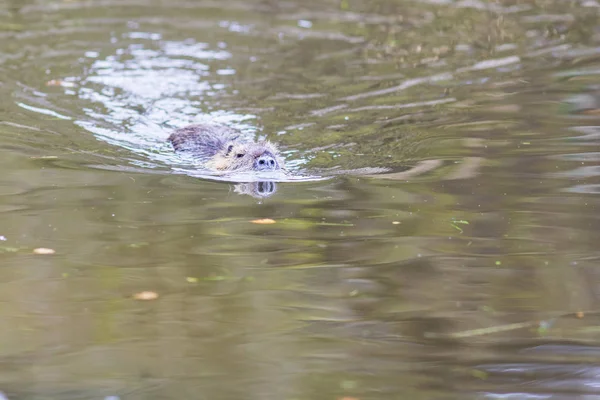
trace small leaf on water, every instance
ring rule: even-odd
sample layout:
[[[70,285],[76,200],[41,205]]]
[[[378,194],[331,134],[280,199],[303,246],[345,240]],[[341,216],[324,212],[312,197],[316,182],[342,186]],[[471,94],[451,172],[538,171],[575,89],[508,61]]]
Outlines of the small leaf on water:
[[[55,250],[48,248],[37,248],[32,251],[36,254],[43,255],[48,255],[55,254]]]
[[[46,86],[56,86],[69,87],[71,88],[76,86],[75,83],[71,82],[68,82],[60,80],[51,80],[46,83]]]
[[[544,320],[539,322],[539,325],[537,329],[537,333],[541,335],[543,335],[547,333],[552,326],[553,324],[553,320]]]
[[[488,373],[484,371],[475,369],[473,370],[471,370],[471,375],[474,377],[482,380],[487,379],[488,375]]]
[[[189,283],[196,283],[198,282],[198,278],[194,277],[186,277],[186,281]]]
[[[253,220],[251,222],[255,224],[275,224],[276,222],[275,220],[267,218],[263,219],[259,219]]]
[[[392,224],[397,225],[401,224],[401,222],[399,221],[393,221]]]
[[[144,292],[140,292],[133,295],[133,298],[137,300],[154,300],[158,298],[159,297],[157,293],[156,292],[148,291],[142,291]]]

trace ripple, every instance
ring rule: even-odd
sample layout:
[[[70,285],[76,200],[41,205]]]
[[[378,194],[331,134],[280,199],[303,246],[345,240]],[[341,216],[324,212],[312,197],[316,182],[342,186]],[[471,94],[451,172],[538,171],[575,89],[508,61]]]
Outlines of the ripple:
[[[292,174],[285,172],[280,172],[276,171],[272,172],[244,172],[212,173],[209,171],[183,169],[181,168],[173,168],[173,171],[191,176],[208,180],[239,183],[264,182],[308,182],[321,181],[331,179],[330,177],[305,175],[299,174]]]
[[[563,191],[572,193],[587,194],[600,194],[600,184],[585,184],[583,185],[576,185],[572,187],[563,189]]]
[[[472,71],[478,71],[488,69],[496,68],[512,64],[518,63],[522,60],[517,56],[510,56],[502,58],[486,60],[478,62],[470,67],[462,68],[457,70],[457,72]]]
[[[51,110],[43,108],[31,106],[23,103],[17,102],[16,104],[20,107],[21,107],[27,110],[35,112],[40,114],[47,115],[57,118],[65,120],[69,120],[73,119],[69,117],[58,113],[58,112]]]
[[[20,330],[8,330],[7,349],[23,357],[2,360],[12,376],[7,396],[36,397],[47,387],[93,386],[97,376],[113,376],[126,397],[134,376],[150,376],[148,396],[182,398],[200,391],[210,398],[312,398],[316,392],[323,398],[458,398],[596,395],[594,355],[598,320],[588,314],[549,326],[535,322],[560,309],[597,308],[598,209],[598,134],[593,117],[598,67],[596,9],[582,9],[583,2],[387,1],[354,2],[177,0],[166,2],[134,0],[16,1],[0,5],[0,26],[18,30],[0,33],[0,106],[2,150],[3,236],[29,244],[56,243],[56,257],[3,253],[3,306]],[[165,139],[173,128],[204,121],[226,123],[253,137],[274,139],[284,150],[290,172],[218,174],[204,169],[192,157],[176,154]],[[589,346],[533,351],[497,347],[504,340],[512,346],[523,338],[539,346],[550,337],[588,340]],[[30,389],[31,373],[24,365],[38,365],[49,345],[67,349],[65,357],[42,366],[41,373],[51,383]],[[128,297],[141,289],[159,292],[159,302],[137,303]],[[450,343],[443,332],[495,333]],[[123,356],[96,363],[88,356],[108,351]],[[586,118],[562,107],[568,101],[590,112]],[[535,329],[495,331],[493,326],[522,325]],[[118,391],[108,383],[98,399]],[[73,324],[45,324],[48,316]],[[71,352],[75,330],[81,351]],[[307,385],[272,385],[292,379]]]
[[[406,81],[399,85],[384,89],[377,90],[349,96],[344,97],[339,100],[345,101],[353,101],[362,99],[370,97],[379,96],[396,92],[410,88],[414,86],[430,83],[452,79],[452,74],[448,73],[440,73],[442,74],[437,74],[427,77],[410,79]]]

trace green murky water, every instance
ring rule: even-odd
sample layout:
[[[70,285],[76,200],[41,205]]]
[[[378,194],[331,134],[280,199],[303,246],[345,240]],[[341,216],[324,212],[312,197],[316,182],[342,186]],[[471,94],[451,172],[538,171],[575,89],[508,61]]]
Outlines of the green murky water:
[[[373,399],[594,399],[600,398],[600,219],[600,4],[595,0],[275,1],[0,0],[0,390],[10,399],[206,399],[368,400]],[[164,140],[172,129],[197,121],[219,121],[280,144],[292,171],[335,175],[324,181],[278,183],[261,187],[200,179],[189,161],[174,154]],[[145,301],[132,298],[145,290],[159,298]],[[55,255],[33,254],[35,248],[53,248]],[[273,219],[275,224],[254,224],[256,219]]]

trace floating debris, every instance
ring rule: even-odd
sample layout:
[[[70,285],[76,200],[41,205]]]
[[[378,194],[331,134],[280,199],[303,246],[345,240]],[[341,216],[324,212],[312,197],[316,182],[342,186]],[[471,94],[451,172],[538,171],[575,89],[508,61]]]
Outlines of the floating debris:
[[[71,88],[76,86],[75,83],[71,82],[64,81],[60,80],[51,80],[46,83],[46,86],[58,86]]]
[[[267,218],[263,219],[258,219],[251,221],[252,223],[257,224],[275,224],[276,222],[275,220]]]
[[[137,300],[154,300],[158,298],[159,296],[156,292],[148,291],[142,291],[144,292],[140,292],[133,295],[133,298]]]
[[[37,248],[33,250],[33,253],[40,255],[51,255],[56,253],[57,252],[53,249],[47,248]]]

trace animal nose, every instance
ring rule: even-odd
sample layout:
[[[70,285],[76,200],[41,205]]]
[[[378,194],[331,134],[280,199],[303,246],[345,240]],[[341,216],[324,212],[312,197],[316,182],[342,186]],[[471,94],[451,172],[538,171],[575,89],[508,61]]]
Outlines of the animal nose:
[[[255,160],[256,169],[262,171],[275,170],[277,167],[277,163],[275,159],[272,155],[268,154],[263,154]]]

